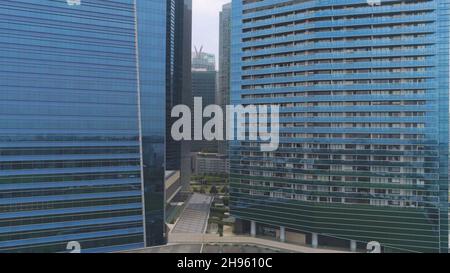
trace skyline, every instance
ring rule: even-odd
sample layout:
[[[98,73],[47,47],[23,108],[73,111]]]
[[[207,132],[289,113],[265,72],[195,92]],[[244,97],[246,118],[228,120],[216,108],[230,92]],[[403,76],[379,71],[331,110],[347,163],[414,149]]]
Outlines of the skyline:
[[[450,0],[393,0],[374,5],[368,0],[317,1],[313,0],[110,0],[14,0],[0,6],[0,56],[3,72],[0,76],[0,197],[0,253],[216,253],[226,260],[202,258],[206,269],[259,269],[279,267],[273,258],[227,258],[226,254],[317,253],[449,253],[449,214],[450,38]],[[185,265],[167,262],[162,267],[200,269],[189,265],[187,256],[181,256]]]

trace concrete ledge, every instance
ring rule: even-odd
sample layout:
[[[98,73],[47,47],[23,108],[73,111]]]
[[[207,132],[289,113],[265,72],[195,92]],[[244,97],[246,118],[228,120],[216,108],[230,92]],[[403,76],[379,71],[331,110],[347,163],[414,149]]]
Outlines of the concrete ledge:
[[[285,250],[294,252],[305,253],[348,253],[350,252],[327,249],[313,248],[305,246],[301,246],[292,244],[257,238],[245,236],[227,236],[221,237],[217,235],[209,234],[194,234],[171,233],[169,236],[169,244],[210,244],[219,243],[224,244],[228,243],[245,244],[252,244],[271,247]]]

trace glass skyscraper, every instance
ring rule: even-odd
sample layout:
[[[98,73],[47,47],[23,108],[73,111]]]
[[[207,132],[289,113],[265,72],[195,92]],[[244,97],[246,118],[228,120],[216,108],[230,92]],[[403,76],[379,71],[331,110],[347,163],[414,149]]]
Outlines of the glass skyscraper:
[[[159,0],[137,0],[103,1],[91,0],[69,1],[14,0],[2,2],[0,8],[0,58],[1,62],[0,91],[0,252],[65,252],[68,242],[75,241],[80,243],[83,252],[109,252],[137,248],[164,243],[164,190],[166,59],[166,2]]]
[[[167,112],[166,131],[170,132],[173,124],[177,119],[171,117],[171,111],[173,107],[180,104],[191,105],[192,98],[191,65],[192,23],[192,0],[167,0],[167,18],[167,50],[166,54],[167,66],[167,71],[166,75],[167,79],[166,106]],[[166,136],[166,170],[180,170],[181,177],[182,191],[185,192],[189,190],[191,171],[190,153],[191,147],[190,141],[183,141],[179,142],[174,140],[169,133]]]
[[[216,103],[222,107],[222,109],[226,109],[226,106],[230,104],[230,73],[231,69],[230,65],[231,55],[231,3],[226,3],[228,4],[223,5],[221,11],[219,15],[219,65],[216,100]],[[228,152],[227,141],[219,141],[218,148],[218,152],[221,154],[227,154]]]
[[[307,241],[314,245],[340,241],[365,249],[367,242],[378,241],[385,251],[418,252],[448,252],[448,238],[449,62],[449,0],[388,0],[372,5],[366,0],[313,1],[259,0],[232,1],[232,45],[231,104],[279,105],[281,109],[280,118],[280,148],[274,152],[261,152],[258,142],[243,141],[231,143],[231,210],[233,215],[242,221],[244,230],[257,234],[271,227],[286,241],[286,232],[305,233]]]

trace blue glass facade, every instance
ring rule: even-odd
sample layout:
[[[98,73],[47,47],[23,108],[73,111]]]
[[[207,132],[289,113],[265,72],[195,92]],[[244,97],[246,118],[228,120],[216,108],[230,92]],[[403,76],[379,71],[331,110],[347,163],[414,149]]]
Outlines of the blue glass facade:
[[[146,246],[165,244],[165,224],[164,220],[165,188],[164,184],[165,174],[165,163],[166,101],[166,30],[167,6],[166,1],[153,0],[149,1],[142,1],[136,0],[138,50],[139,56],[138,64],[139,72],[140,114],[142,153],[142,169],[144,201],[145,240]]]
[[[0,58],[1,62],[0,87],[0,252],[64,252],[69,241],[79,241],[84,252],[106,252],[137,248],[164,242],[164,165],[165,113],[165,32],[166,22],[164,1],[136,1],[130,0],[112,1],[82,0],[80,5],[68,5],[66,0],[45,1],[35,0],[2,1],[0,8]]]
[[[380,6],[370,6],[365,0],[350,0],[328,1],[245,0],[233,2],[232,17],[232,45],[231,100],[233,104],[281,105],[280,124],[281,147],[275,152],[261,152],[257,142],[234,142],[231,146],[231,213],[238,218],[306,233],[312,233],[345,240],[355,240],[361,247],[371,241],[379,241],[386,251],[448,252],[448,225],[449,25],[449,0],[397,0],[382,1]]]
[[[181,104],[190,105],[192,98],[191,63],[192,29],[192,0],[168,0],[167,5],[167,50],[166,54],[167,58],[166,75],[167,80],[166,103],[166,112],[167,116],[166,123],[166,131],[170,132],[173,124],[177,119],[171,117],[171,112],[173,107]],[[191,148],[191,143],[187,141],[178,142],[173,139],[170,134],[166,134],[166,170],[180,170],[181,176],[181,182],[183,191],[188,191],[189,187],[191,172],[190,152]]]

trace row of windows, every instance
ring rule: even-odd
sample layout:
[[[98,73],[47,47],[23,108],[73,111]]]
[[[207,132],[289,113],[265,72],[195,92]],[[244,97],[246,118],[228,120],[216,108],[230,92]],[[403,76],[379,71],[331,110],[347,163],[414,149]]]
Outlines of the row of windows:
[[[361,35],[366,35],[367,31],[371,33],[372,35],[367,37],[371,39],[374,36],[380,36],[390,32],[391,36],[396,30],[400,32],[409,29],[423,28],[430,27],[430,28],[434,26],[434,23],[420,23],[415,22],[411,23],[405,23],[382,25],[357,26],[337,27],[328,27],[305,29],[307,30],[287,31],[282,33],[278,33],[266,35],[257,36],[249,38],[244,38],[241,40],[245,43],[253,42],[272,42],[278,39],[287,39],[295,37],[299,37],[295,40],[308,40],[308,35],[315,38],[313,34],[318,34],[329,33],[331,37],[331,35],[338,33],[345,33],[350,36],[355,35],[351,31],[358,32],[366,32]],[[417,31],[416,34],[422,34],[421,32]]]
[[[40,231],[34,231],[24,232],[5,234],[0,234],[0,242],[35,238],[43,238],[47,237],[65,235],[69,234],[72,235],[84,233],[95,232],[107,231],[121,229],[127,229],[138,228],[142,227],[142,222],[128,222],[126,223],[109,223],[106,225],[95,225],[75,227],[73,228],[68,227],[57,229],[52,229]]]
[[[142,202],[141,197],[117,197],[115,198],[105,198],[89,199],[66,201],[37,202],[31,203],[26,203],[10,204],[0,205],[0,213],[27,211],[52,210],[55,209],[78,208],[88,207],[103,206],[117,205],[126,204],[139,204]],[[49,218],[57,218],[59,217],[53,214],[49,216],[37,217],[38,218],[33,217],[29,219],[31,224],[35,220],[41,219],[43,223],[48,222]],[[0,220],[0,225],[4,223],[9,223],[10,219],[5,220]],[[30,217],[13,220],[16,221],[25,221]],[[72,217],[70,213],[66,213],[63,217]]]
[[[336,193],[359,193],[375,195],[413,196],[432,196],[436,194],[436,191],[420,190],[394,189],[390,188],[379,188],[381,187],[373,188],[354,187],[348,186],[349,187],[336,186],[322,186],[307,184],[295,184],[283,182],[266,182],[251,180],[252,181],[245,180],[241,180],[241,185],[249,185],[255,187],[261,187],[269,189],[272,191],[281,190],[288,192],[285,190],[292,190],[306,192]]]
[[[16,176],[0,177],[0,184],[12,184],[19,183],[23,184],[27,183],[44,182],[48,183],[49,182],[69,182],[82,181],[105,180],[121,179],[132,178],[139,178],[140,176],[139,172],[119,172],[115,173],[111,172],[109,173],[88,174],[74,175],[76,174],[67,175],[44,175],[22,176]]]
[[[412,99],[410,100],[391,100],[369,101],[321,101],[299,102],[276,103],[272,103],[269,105],[262,103],[255,103],[254,106],[278,106],[283,108],[304,107],[337,107],[360,106],[418,106],[427,105],[427,101],[421,100],[416,100]],[[367,109],[368,112],[371,109]]]
[[[71,130],[89,130],[93,131],[98,130],[108,130],[116,131],[120,134],[122,130],[123,132],[137,130],[137,120],[135,123],[135,119],[128,119],[128,122],[118,123],[118,120],[99,121],[101,120],[83,120],[75,117],[61,118],[57,120],[43,119],[33,119],[32,114],[28,118],[24,119],[14,119],[0,120],[0,127],[6,129],[10,129],[27,128],[30,130],[38,130],[44,127],[51,129],[59,130],[64,129],[68,131]]]
[[[240,179],[240,183],[246,185],[267,185],[268,182],[273,187],[287,188],[294,187],[292,188],[301,187],[301,189],[305,190],[305,185],[317,186],[324,182],[340,183],[339,184],[345,183],[368,184],[364,187],[372,187],[381,188],[389,186],[390,190],[394,184],[399,189],[406,185],[407,190],[411,186],[416,186],[420,187],[420,191],[428,191],[433,189],[430,187],[430,182],[423,179],[405,178],[374,177],[360,176],[338,176],[307,174],[295,173],[294,176],[296,183],[286,182],[275,182],[261,181],[256,179]],[[328,183],[327,187],[331,187]],[[297,183],[301,181],[301,184]],[[386,185],[379,185],[384,184]],[[287,185],[289,186],[282,186]]]
[[[400,151],[423,151],[427,150],[427,146],[410,144],[411,145],[403,145],[395,144],[397,145],[365,144],[343,144],[335,143],[331,144],[323,143],[292,143],[286,142],[284,143],[280,143],[280,148],[283,149],[290,148],[298,150],[301,149],[326,150],[330,153],[337,151],[341,152],[346,151],[382,151],[385,153],[389,151],[393,152]],[[286,155],[282,153],[278,152],[258,152],[254,151],[253,154],[257,156],[262,156],[270,158],[273,157],[286,157]],[[253,142],[244,141],[239,144],[243,147],[258,147],[259,143]]]
[[[318,118],[331,117],[335,118],[350,117],[350,118],[355,117],[377,117],[375,118],[384,117],[423,117],[427,114],[424,112],[420,112],[414,111],[410,112],[404,111],[406,112],[295,112],[281,113],[279,118],[292,118],[296,117],[307,118],[313,118],[317,117]]]
[[[131,244],[140,243],[143,247],[143,238],[142,234],[133,235],[127,235],[115,236],[103,238],[95,238],[79,240],[78,241],[81,245],[82,251],[90,248],[111,247]],[[7,248],[0,248],[0,252],[15,253],[50,253],[67,252],[67,246],[68,242],[65,241],[63,242],[48,244],[40,244],[24,246]]]
[[[142,215],[142,211],[137,209],[133,210],[126,210],[103,212],[92,213],[74,214],[69,214],[66,216],[55,216],[39,217],[35,217],[27,219],[12,220],[4,221],[0,221],[0,227],[5,227],[24,226],[37,224],[56,223],[66,222],[71,221],[73,222],[87,220],[107,218],[122,217],[131,216]]]
[[[257,65],[245,66],[241,67],[243,71],[253,70],[270,69],[281,69],[289,67],[299,67],[304,66],[311,67],[316,65],[333,64],[358,64],[360,67],[360,63],[372,63],[376,65],[381,65],[382,63],[384,67],[392,68],[391,62],[410,62],[417,61],[417,62],[429,60],[429,57],[425,56],[404,56],[402,57],[383,57],[361,58],[354,58],[332,59],[323,59],[317,60],[299,61],[293,62],[291,61],[279,63],[275,62],[274,63]]]
[[[328,45],[329,48],[345,48],[339,45],[339,43],[344,43],[369,42],[373,45],[377,45],[377,43],[406,42],[413,44],[415,40],[428,37],[430,35],[422,34],[402,34],[394,35],[388,34],[390,35],[376,36],[367,36],[349,37],[329,38],[325,38],[317,39],[319,38],[310,39],[303,41],[291,41],[280,43],[275,43],[271,44],[248,47],[243,48],[243,52],[247,54],[250,52],[255,54],[259,54],[258,51],[279,49],[280,52],[282,48],[285,51],[291,51],[295,47],[299,48],[304,47],[308,47]]]
[[[56,142],[60,144],[64,144],[64,142],[83,142],[85,145],[89,144],[89,141],[100,141],[105,143],[95,145],[98,146],[104,146],[108,144],[108,141],[134,141],[137,145],[139,142],[139,135],[120,135],[116,133],[107,134],[101,135],[92,135],[88,134],[84,135],[82,133],[78,133],[75,135],[67,135],[69,134],[61,135],[54,134],[42,135],[16,135],[12,134],[4,135],[0,135],[0,142],[14,143],[18,143],[26,141],[35,142]],[[69,146],[74,144],[72,143],[67,143]]]
[[[242,161],[235,163],[244,166],[272,168],[282,168],[288,170],[305,168],[305,164],[296,164],[292,163],[292,160],[297,160],[307,162],[318,162],[322,161],[322,164],[338,165],[343,163],[346,164],[351,164],[355,165],[357,162],[361,165],[369,165],[378,166],[381,164],[392,164],[397,166],[401,165],[406,166],[412,163],[419,165],[415,163],[420,163],[420,165],[431,164],[436,164],[428,158],[413,156],[387,156],[353,155],[331,154],[312,154],[300,153],[286,154],[289,156],[283,157],[271,157],[275,159],[282,159],[287,163],[274,163],[271,161],[262,160],[258,157],[246,156],[244,152],[242,155]],[[290,157],[291,161],[287,161]]]
[[[254,23],[272,18],[281,18],[299,14],[311,14],[321,12],[332,12],[344,11],[348,9],[354,10],[356,14],[358,8],[366,9],[370,7],[372,12],[376,11],[377,8],[380,9],[388,6],[392,8],[399,7],[405,7],[414,6],[414,5],[432,2],[432,0],[408,0],[383,2],[383,5],[379,7],[375,6],[369,6],[368,1],[367,3],[349,4],[344,4],[334,3],[333,5],[325,6],[298,8],[296,9],[292,7],[292,10],[283,12],[276,12],[275,9],[279,9],[303,4],[308,2],[312,2],[314,0],[299,0],[289,1],[252,8],[246,8],[245,5],[265,1],[263,0],[244,0],[243,3],[244,7],[243,14],[247,15],[263,11],[267,12],[271,11],[270,15],[268,15],[246,19],[242,22],[246,23],[250,22]]]
[[[375,134],[365,133],[349,133],[345,134],[337,133],[280,133],[280,137],[285,138],[306,138],[329,139],[385,139],[408,140],[420,140],[425,139],[425,134],[379,134],[373,133]]]
[[[347,69],[325,70],[317,70],[301,71],[297,72],[293,71],[280,73],[256,74],[242,77],[243,80],[257,80],[261,79],[282,78],[294,77],[303,76],[326,75],[350,75],[361,74],[392,73],[412,73],[414,72],[425,73],[433,70],[423,67],[410,67],[406,68],[383,68],[361,69]],[[372,76],[377,76],[376,74]]]
[[[285,17],[285,19],[290,19],[283,22],[275,16],[272,16],[272,19],[276,19],[281,22],[277,23],[264,25],[258,24],[258,26],[253,27],[243,28],[243,33],[249,33],[262,31],[266,31],[270,30],[275,32],[278,29],[293,27],[297,25],[304,25],[322,23],[328,23],[329,25],[349,22],[353,23],[357,20],[363,21],[361,20],[369,21],[373,24],[387,24],[384,22],[388,22],[392,20],[407,19],[412,16],[419,17],[426,16],[432,13],[432,11],[418,10],[417,11],[401,12],[394,12],[387,14],[380,14],[376,13],[372,14],[359,14],[353,15],[335,16],[331,16],[311,17],[304,19],[295,20],[295,16],[294,18],[291,14],[291,18]],[[360,24],[363,25],[365,22]]]
[[[79,194],[107,193],[128,191],[141,190],[141,185],[139,180],[137,184],[112,185],[92,186],[81,186],[64,188],[44,189],[35,190],[31,189],[15,190],[8,190],[4,191],[0,190],[0,198],[20,198],[29,197],[52,196],[60,195]]]
[[[415,89],[413,90],[354,90],[346,91],[313,91],[291,92],[286,92],[255,94],[245,94],[241,95],[241,99],[249,99],[272,98],[280,98],[303,97],[307,97],[330,96],[361,96],[365,95],[376,96],[383,96],[390,95],[394,96],[405,95],[422,95],[426,94],[426,90],[420,89]]]
[[[55,169],[68,168],[82,168],[105,167],[132,166],[139,166],[141,162],[137,159],[131,159],[129,160],[100,160],[102,161],[94,160],[65,161],[54,161],[16,162],[12,163],[4,162],[0,165],[0,170],[13,170],[36,169],[50,169],[57,168]]]
[[[78,147],[76,148],[4,148],[0,149],[0,156],[6,156],[41,155],[83,155],[106,154],[139,154],[139,147],[107,147],[103,148],[91,147],[93,148],[85,147]]]
[[[358,122],[355,118],[355,122],[282,122],[278,124],[279,128],[381,128],[404,129],[411,129],[409,128],[423,129],[426,127],[425,123],[399,122],[392,122],[388,123],[384,122]],[[257,128],[258,123],[246,123],[252,128]]]
[[[392,163],[412,163],[429,161],[431,159],[420,156],[411,156],[389,155],[384,155],[340,154],[326,153],[328,154],[312,153],[305,153],[301,152],[293,153],[277,153],[269,158],[283,159],[284,163],[280,162],[275,163],[272,161],[267,161],[268,156],[261,160],[256,153],[245,152],[241,152],[242,160],[238,163],[240,164],[249,166],[285,168],[290,169],[296,168],[292,161],[287,161],[288,158],[299,160],[303,159],[314,160],[334,161],[333,164],[342,163],[342,161],[347,161],[353,163],[357,161],[366,163],[371,162],[375,164],[379,164],[379,162]]]
[[[284,193],[277,192],[263,191],[241,189],[236,191],[241,194],[252,196],[268,197],[277,199],[288,200],[294,200],[308,202],[321,203],[344,204],[372,205],[375,206],[398,207],[408,207],[413,208],[424,207],[428,207],[431,205],[419,201],[411,200],[381,200],[373,198],[368,199],[366,198],[354,198],[348,197],[348,198],[324,196],[314,196],[302,194]],[[244,200],[240,199],[241,203]]]
[[[402,163],[404,167],[397,166],[389,167],[377,166],[382,164],[385,162],[366,161],[365,164],[357,163],[361,165],[352,165],[349,163],[358,164],[354,162],[348,162],[348,164],[343,164],[339,161],[332,164],[323,163],[325,164],[316,163],[318,164],[293,164],[292,168],[285,168],[285,173],[269,171],[260,171],[256,170],[248,171],[247,169],[240,172],[243,174],[249,174],[255,176],[286,178],[294,179],[293,172],[308,171],[317,171],[348,172],[361,172],[382,173],[413,174],[437,173],[436,169],[415,167],[410,167],[411,162],[406,162]],[[252,165],[246,164],[240,163],[240,167],[244,168]],[[256,167],[251,169],[257,169]]]
[[[425,84],[435,82],[430,79],[420,78],[409,79],[407,78],[401,78],[399,79],[372,79],[350,80],[338,80],[306,81],[292,82],[286,83],[282,83],[264,84],[242,85],[242,90],[268,89],[276,89],[294,87],[309,87],[333,85],[334,86],[342,86],[363,85],[370,85],[372,84],[377,85],[381,84],[387,87],[391,84]]]
[[[378,166],[382,163],[396,165],[394,166],[405,165],[412,163],[425,163],[425,157],[401,156],[387,156],[377,155],[373,156],[367,155],[352,155],[330,154],[316,154],[296,153],[294,158],[304,162],[309,162],[320,161],[329,162],[330,165],[349,164],[358,165],[356,164],[365,165],[371,165]],[[304,164],[296,164],[288,161],[284,163],[279,162],[275,163],[272,161],[260,160],[257,158],[242,157],[244,158],[238,163],[243,166],[274,168],[284,168],[288,170],[304,167]]]
[[[280,123],[280,128],[425,128],[425,124],[423,123],[366,123],[357,122],[349,123],[336,122],[330,123],[323,122],[321,123],[306,123],[299,122],[295,123]]]
[[[266,54],[246,56],[241,59],[245,62],[254,61],[258,61],[270,59],[270,63],[276,63],[278,58],[294,58],[297,56],[305,56],[311,59],[315,58],[314,54],[315,55],[324,54],[334,54],[333,58],[329,57],[325,59],[330,59],[337,58],[342,59],[342,54],[346,54],[349,55],[353,54],[364,53],[365,57],[372,55],[380,57],[384,54],[395,54],[398,56],[389,56],[392,57],[401,57],[407,53],[409,54],[411,51],[432,49],[435,47],[432,45],[426,45],[423,44],[419,45],[410,45],[388,46],[378,46],[374,45],[370,47],[335,48],[321,49],[309,49],[297,50],[272,54]]]

